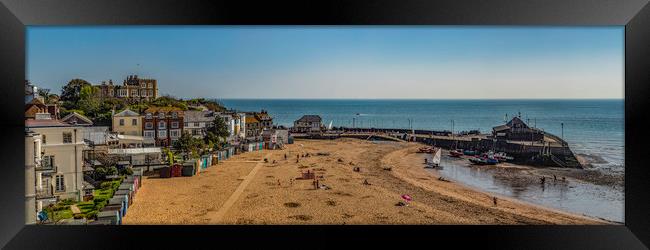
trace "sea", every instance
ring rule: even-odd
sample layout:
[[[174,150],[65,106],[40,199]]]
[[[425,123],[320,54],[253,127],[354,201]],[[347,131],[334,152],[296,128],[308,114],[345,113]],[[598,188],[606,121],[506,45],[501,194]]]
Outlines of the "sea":
[[[574,153],[587,156],[591,159],[594,167],[606,172],[624,173],[624,99],[576,100],[522,100],[518,99],[508,100],[440,100],[348,99],[218,99],[228,108],[244,111],[267,110],[274,120],[274,124],[292,126],[294,121],[307,114],[321,115],[325,125],[352,127],[377,128],[406,128],[461,132],[461,131],[478,130],[484,133],[491,133],[493,127],[504,124],[514,116],[518,116],[529,125],[564,138],[569,144]]]
[[[457,132],[473,130],[478,130],[484,133],[491,133],[493,127],[504,124],[515,116],[519,117],[530,126],[535,127],[564,138],[574,153],[589,160],[591,169],[616,176],[624,175],[624,99],[560,100],[556,99],[536,100],[424,100],[294,99],[219,99],[227,108],[243,111],[258,111],[264,108],[273,118],[275,124],[289,127],[303,115],[312,114],[321,116],[325,125],[350,127],[420,129]],[[508,196],[528,202],[571,212],[618,222],[624,222],[624,191],[622,187],[601,186],[582,181],[562,182],[549,182],[549,185],[516,185],[510,182],[501,180],[494,172],[469,167],[466,163],[455,161],[444,156],[440,173],[444,177],[485,191]]]

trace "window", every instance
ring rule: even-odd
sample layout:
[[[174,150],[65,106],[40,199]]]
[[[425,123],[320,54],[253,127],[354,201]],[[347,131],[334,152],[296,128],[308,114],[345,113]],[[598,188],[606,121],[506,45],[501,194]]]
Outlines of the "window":
[[[152,96],[153,98],[153,90],[148,90],[149,94],[149,96]]]
[[[56,181],[55,185],[56,189],[57,192],[61,192],[65,191],[64,175],[58,175],[57,174],[55,182]]]
[[[146,122],[145,124],[145,128],[148,129],[153,129],[153,123],[151,122]]]
[[[194,125],[195,127],[199,127],[199,122],[195,122]]]
[[[119,125],[122,126],[124,126],[125,122],[124,123],[124,119],[120,119],[119,121]]]
[[[72,133],[70,132],[63,132],[63,143],[72,143]]]
[[[146,113],[145,117],[147,118],[145,119],[152,119],[152,113]]]
[[[42,144],[46,144],[46,135],[43,134],[42,137]]]
[[[165,117],[165,116],[164,112],[160,112],[158,115],[158,116],[160,119],[164,119]]]
[[[55,164],[55,157],[52,155],[48,155],[50,156],[43,156],[42,163],[42,167],[45,168],[52,168]]]
[[[197,136],[195,135],[200,135],[200,130],[196,129],[193,129],[192,131],[192,135]]]
[[[132,125],[135,126],[137,125],[137,119],[132,119]]]
[[[166,123],[163,121],[159,121],[158,124],[158,128],[161,129],[165,129],[166,127]]]
[[[133,89],[132,91],[131,89],[131,96],[138,96],[138,90],[137,89]]]
[[[189,122],[184,122],[184,126],[187,127],[189,126]]]
[[[172,112],[172,118],[177,118],[178,116],[178,115],[176,112]]]
[[[144,131],[144,137],[147,138],[154,138],[155,134],[155,132],[153,131]]]
[[[170,130],[170,137],[175,138],[179,137],[179,131],[177,130]]]
[[[178,128],[179,127],[179,123],[180,122],[174,121],[172,122],[171,123],[171,128]]]
[[[159,130],[158,133],[158,138],[163,138],[167,137],[167,135],[166,130]]]

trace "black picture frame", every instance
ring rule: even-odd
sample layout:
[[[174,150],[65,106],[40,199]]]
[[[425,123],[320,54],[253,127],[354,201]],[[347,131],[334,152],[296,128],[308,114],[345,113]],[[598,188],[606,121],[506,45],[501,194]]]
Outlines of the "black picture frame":
[[[66,0],[50,1],[0,0],[0,109],[0,132],[4,134],[0,154],[3,163],[0,167],[0,245],[8,249],[59,248],[146,248],[161,247],[170,248],[217,247],[225,241],[243,247],[254,245],[266,246],[272,243],[281,243],[291,248],[313,246],[344,246],[339,241],[352,241],[363,245],[404,246],[424,243],[424,247],[438,247],[442,242],[454,247],[471,246],[505,249],[646,249],[650,242],[650,208],[649,203],[650,169],[646,167],[650,123],[646,119],[650,94],[650,9],[646,0],[613,1],[609,0],[541,0],[509,1],[501,0],[425,1],[419,0],[393,1],[266,1],[261,3],[213,1],[125,0]],[[625,25],[625,225],[592,226],[316,226],[36,226],[24,226],[24,139],[23,86],[26,74],[25,27],[29,25],[153,25],[157,24],[172,25],[216,24],[221,25],[514,25],[565,25],[570,26]],[[306,241],[304,246],[296,245],[295,241]]]

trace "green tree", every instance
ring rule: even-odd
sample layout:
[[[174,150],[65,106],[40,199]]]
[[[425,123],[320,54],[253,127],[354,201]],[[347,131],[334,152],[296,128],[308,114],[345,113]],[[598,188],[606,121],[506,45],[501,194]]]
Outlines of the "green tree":
[[[215,144],[215,146],[220,146],[221,144],[230,134],[229,130],[227,125],[222,117],[216,116],[212,122],[208,125],[207,130],[207,134],[205,138],[208,144]]]
[[[184,131],[181,136],[178,140],[174,142],[173,146],[175,149],[187,154],[189,156],[194,157],[198,157],[200,150],[205,146],[202,140],[195,138],[188,132]]]
[[[63,85],[61,96],[60,97],[61,101],[68,102],[66,103],[71,103],[73,106],[78,100],[79,102],[82,87],[86,86],[90,86],[92,85],[88,82],[82,79],[73,79],[67,83],[64,87]]]

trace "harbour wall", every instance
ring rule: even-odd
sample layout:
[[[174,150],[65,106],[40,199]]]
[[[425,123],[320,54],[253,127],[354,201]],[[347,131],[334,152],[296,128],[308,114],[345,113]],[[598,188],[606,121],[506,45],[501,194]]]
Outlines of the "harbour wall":
[[[545,145],[538,142],[495,140],[488,135],[482,135],[468,136],[458,135],[451,136],[451,132],[443,131],[416,130],[414,135],[407,129],[343,129],[338,131],[329,131],[328,133],[310,134],[294,134],[294,138],[317,139],[334,139],[343,137],[370,140],[416,141],[426,145],[440,147],[446,149],[459,149],[476,150],[482,152],[486,152],[490,150],[497,152],[504,152],[514,157],[513,163],[544,167],[582,168],[582,166],[577,159],[574,154],[564,141],[550,145]],[[555,139],[557,137],[552,135],[550,136]]]

